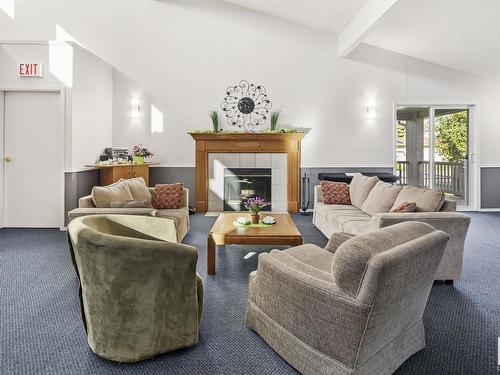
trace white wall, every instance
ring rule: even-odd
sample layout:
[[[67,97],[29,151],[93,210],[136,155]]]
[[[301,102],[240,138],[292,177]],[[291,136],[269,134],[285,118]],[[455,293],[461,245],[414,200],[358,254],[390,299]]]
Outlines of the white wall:
[[[72,98],[72,169],[78,169],[87,164],[95,162],[104,149],[112,145],[112,126],[113,120],[112,116],[113,104],[113,68],[82,48],[74,47],[74,64]]]
[[[275,108],[282,110],[282,123],[311,128],[303,143],[303,167],[352,166],[390,166],[392,162],[392,140],[393,100],[435,101],[440,100],[472,101],[478,103],[478,116],[481,128],[481,163],[500,164],[497,143],[499,132],[496,120],[496,110],[500,97],[498,88],[476,77],[364,45],[349,60],[336,58],[337,41],[335,36],[313,30],[215,1],[205,0],[183,1],[179,0],[122,2],[118,0],[100,1],[52,0],[42,6],[33,1],[16,2],[16,18],[0,24],[0,31],[5,39],[23,38],[27,39],[54,38],[56,25],[60,25],[75,38],[122,73],[115,74],[114,97],[113,145],[128,146],[141,142],[153,148],[164,166],[194,166],[194,142],[186,132],[190,129],[210,127],[208,113],[211,108],[219,108],[226,87],[243,79],[265,85]],[[141,120],[132,119],[127,114],[130,101],[137,92],[147,93],[143,109],[153,103],[164,113],[165,129],[162,134],[152,134],[147,112]],[[365,114],[366,100],[375,99],[377,115],[374,120],[367,120]]]
[[[82,48],[70,44],[54,43],[29,43],[0,43],[0,89],[30,90],[35,89],[60,89],[64,91],[66,100],[64,111],[66,115],[66,146],[65,166],[67,171],[81,169],[86,164],[93,163],[104,148],[112,143],[112,86],[113,70],[109,65]],[[43,64],[44,77],[19,77],[17,71],[19,62],[39,62]]]

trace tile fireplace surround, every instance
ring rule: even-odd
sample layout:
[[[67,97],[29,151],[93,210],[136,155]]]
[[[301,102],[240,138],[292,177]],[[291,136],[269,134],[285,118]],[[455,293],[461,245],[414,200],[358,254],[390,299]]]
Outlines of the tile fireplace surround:
[[[287,212],[287,153],[208,153],[208,176],[209,180],[208,207],[208,211],[223,211],[224,183],[224,168],[271,168],[271,209],[275,212]]]

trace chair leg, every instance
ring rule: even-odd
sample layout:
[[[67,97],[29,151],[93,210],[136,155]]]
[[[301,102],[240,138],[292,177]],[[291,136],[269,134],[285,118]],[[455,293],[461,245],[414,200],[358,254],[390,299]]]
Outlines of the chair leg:
[[[453,285],[454,281],[455,280],[445,280],[445,284],[449,285]]]

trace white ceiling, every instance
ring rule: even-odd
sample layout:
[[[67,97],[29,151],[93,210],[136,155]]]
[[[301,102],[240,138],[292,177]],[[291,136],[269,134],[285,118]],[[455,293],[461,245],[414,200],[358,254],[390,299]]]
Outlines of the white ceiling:
[[[466,72],[489,77],[500,78],[500,0],[399,0],[370,30],[362,42],[392,51]],[[233,4],[317,29],[339,34],[367,2],[366,0],[223,0]]]
[[[500,0],[399,0],[402,2],[391,9],[377,24],[365,40],[365,42],[379,47],[463,71],[489,77],[493,76],[500,77]]]
[[[223,1],[253,10],[317,29],[330,32],[337,34],[346,26],[368,0],[225,0]]]

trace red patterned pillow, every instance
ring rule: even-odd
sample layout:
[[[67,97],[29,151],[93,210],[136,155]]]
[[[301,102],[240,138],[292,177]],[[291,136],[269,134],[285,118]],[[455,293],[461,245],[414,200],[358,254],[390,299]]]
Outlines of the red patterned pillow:
[[[350,199],[349,188],[346,183],[327,181],[321,181],[320,186],[323,195],[323,199],[325,204],[337,204],[350,205],[351,203]]]
[[[155,187],[153,202],[153,207],[156,209],[177,209],[182,207],[183,199],[183,191],[184,185],[181,183],[176,183],[172,184],[156,184]]]

